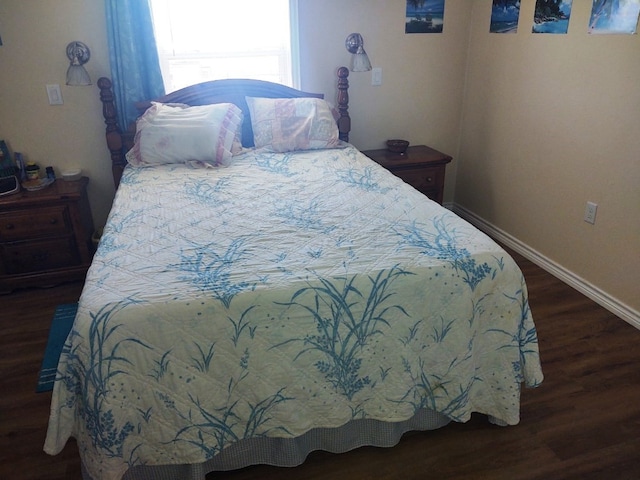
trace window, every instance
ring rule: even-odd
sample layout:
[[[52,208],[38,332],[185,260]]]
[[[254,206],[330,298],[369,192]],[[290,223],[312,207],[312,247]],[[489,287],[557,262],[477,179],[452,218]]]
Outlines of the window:
[[[166,93],[203,81],[227,78],[252,78],[276,82],[291,86],[297,86],[297,66],[292,63],[292,45],[296,43],[296,0],[151,0],[154,28]]]

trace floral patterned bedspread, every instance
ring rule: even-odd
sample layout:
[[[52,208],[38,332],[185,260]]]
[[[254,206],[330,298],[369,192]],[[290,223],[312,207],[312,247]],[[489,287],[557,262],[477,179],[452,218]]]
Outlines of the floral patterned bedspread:
[[[351,146],[331,150],[279,154],[251,151],[241,154],[228,168],[194,169],[179,165],[126,169],[80,300],[79,311],[58,366],[45,451],[56,455],[71,435],[77,439],[83,462],[94,479],[119,479],[131,465],[204,462],[232,443],[254,436],[294,437],[316,427],[337,427],[354,419],[405,420],[424,407],[436,410],[456,421],[468,421],[472,412],[482,412],[505,424],[518,424],[521,385],[537,386],[542,380],[537,340],[522,273],[508,254],[481,232],[378,166]]]

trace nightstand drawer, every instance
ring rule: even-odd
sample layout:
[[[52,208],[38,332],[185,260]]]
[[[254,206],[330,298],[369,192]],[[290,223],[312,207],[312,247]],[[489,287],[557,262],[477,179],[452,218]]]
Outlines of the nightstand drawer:
[[[81,263],[73,237],[62,237],[64,238],[37,240],[26,242],[7,243],[0,246],[0,255],[2,258],[5,270],[3,273],[8,274],[21,274],[48,270],[76,265]]]
[[[404,155],[386,150],[369,150],[361,152],[374,161],[431,199],[442,204],[444,187],[445,171],[446,165],[453,159],[448,155],[423,145],[410,146]]]
[[[58,206],[46,207],[31,211],[26,216],[24,211],[4,213],[0,215],[0,241],[5,242],[21,240],[29,238],[64,235],[71,231],[70,223],[68,220],[68,214],[66,206],[60,205]]]
[[[414,169],[408,169],[393,171],[396,175],[415,188],[420,191],[430,190],[436,188],[439,184],[438,180],[442,169],[438,168],[418,168]]]
[[[86,191],[89,179],[84,177],[77,181],[56,181],[45,188],[35,191],[24,190],[14,195],[0,196],[0,293],[7,293],[19,288],[38,286],[50,286],[63,282],[83,279],[91,262],[93,223]]]

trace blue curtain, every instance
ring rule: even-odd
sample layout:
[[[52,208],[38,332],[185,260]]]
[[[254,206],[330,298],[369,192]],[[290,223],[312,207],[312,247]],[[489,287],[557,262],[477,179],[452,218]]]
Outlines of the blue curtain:
[[[137,118],[138,114],[134,102],[163,96],[165,92],[156,47],[150,6],[148,0],[105,0],[108,41],[111,71],[111,80],[113,85],[119,125],[122,130],[126,130],[129,124]]]

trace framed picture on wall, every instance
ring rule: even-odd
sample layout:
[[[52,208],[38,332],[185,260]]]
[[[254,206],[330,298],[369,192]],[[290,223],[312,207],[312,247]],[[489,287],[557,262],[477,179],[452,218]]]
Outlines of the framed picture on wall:
[[[571,14],[572,4],[572,0],[562,0],[554,2],[549,2],[545,0],[536,0],[534,15],[534,20],[532,28],[532,33],[564,34],[568,33],[568,27]]]
[[[619,0],[615,1],[607,0],[593,0],[592,10],[589,23],[588,33],[593,34],[636,34],[638,21],[640,10],[640,0]]]
[[[517,33],[520,10],[520,0],[493,0],[491,17],[490,30],[491,33]]]
[[[444,10],[445,0],[406,0],[405,33],[442,33],[444,21]]]

